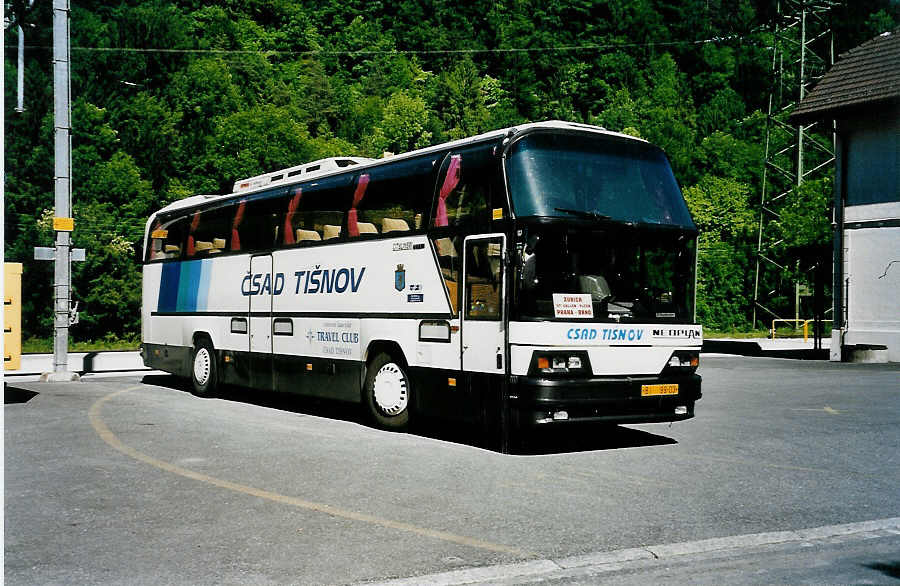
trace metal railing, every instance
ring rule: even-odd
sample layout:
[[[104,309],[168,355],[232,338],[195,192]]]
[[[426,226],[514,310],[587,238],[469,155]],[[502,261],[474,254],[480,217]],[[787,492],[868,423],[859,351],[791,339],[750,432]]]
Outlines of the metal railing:
[[[817,320],[811,319],[787,318],[772,319],[771,333],[773,341],[776,337],[776,322],[786,322],[794,324],[794,330],[798,330],[798,324],[802,324],[804,342],[808,341],[808,325]],[[833,323],[833,320],[829,319],[818,320],[822,323]]]

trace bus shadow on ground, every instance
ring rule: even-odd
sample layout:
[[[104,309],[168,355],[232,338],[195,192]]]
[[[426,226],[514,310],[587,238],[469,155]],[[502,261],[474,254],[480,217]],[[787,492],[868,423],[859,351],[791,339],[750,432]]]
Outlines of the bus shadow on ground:
[[[226,385],[217,391],[215,398],[223,400],[243,403],[295,413],[365,424],[359,406],[338,401],[308,397],[294,394],[269,391]],[[142,379],[142,383],[191,393],[192,389],[190,381],[173,375],[145,375]]]
[[[896,579],[900,579],[900,561],[891,561],[884,563],[880,563],[862,564],[866,567],[878,571],[891,578]]]
[[[522,456],[538,456],[656,446],[677,444],[675,439],[641,430],[613,425],[572,424],[552,429],[536,429],[519,435],[509,449],[512,454]],[[498,439],[485,439],[485,434],[472,426],[461,426],[452,422],[434,421],[429,419],[412,426],[411,432],[419,436],[477,447],[492,451],[499,451]]]
[[[672,438],[628,427],[608,425],[604,426],[586,425],[543,431],[525,437],[519,453],[523,455],[541,455],[647,447],[677,444],[677,441]]]
[[[668,445],[678,443],[671,438],[628,427],[609,425],[571,424],[552,429],[538,429],[522,435],[521,440],[511,451],[517,455],[546,455]],[[305,415],[345,421],[371,427],[360,405],[325,399],[312,398],[286,393],[279,393],[239,387],[225,386],[217,394],[218,399],[243,403]],[[497,452],[499,448],[497,439],[486,439],[485,434],[477,426],[430,418],[424,418],[412,421],[409,433],[421,437],[465,445]],[[189,393],[191,389],[190,381],[171,375],[144,375],[142,383]]]

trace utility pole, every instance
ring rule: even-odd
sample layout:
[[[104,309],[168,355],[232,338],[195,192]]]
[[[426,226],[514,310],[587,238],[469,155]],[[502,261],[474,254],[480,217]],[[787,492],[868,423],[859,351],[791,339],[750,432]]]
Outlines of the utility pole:
[[[54,284],[54,357],[53,372],[42,375],[42,381],[59,382],[78,380],[78,375],[68,370],[68,333],[70,322],[71,258],[71,233],[74,228],[71,203],[71,171],[70,68],[69,0],[53,0],[53,58],[54,92],[55,200],[54,229],[56,234]]]
[[[817,123],[795,127],[786,122],[787,115],[805,95],[810,86],[816,82],[834,62],[833,36],[829,20],[831,10],[840,3],[833,0],[778,0],[772,52],[773,84],[769,96],[758,232],[753,307],[753,326],[757,327],[760,309],[773,319],[788,314],[790,299],[794,305],[795,326],[799,317],[799,282],[794,282],[790,294],[784,282],[790,265],[800,267],[778,249],[783,241],[777,239],[771,225],[780,218],[780,210],[802,184],[813,176],[825,172],[834,160],[834,128],[817,128]],[[815,133],[829,135],[830,141],[821,140]]]

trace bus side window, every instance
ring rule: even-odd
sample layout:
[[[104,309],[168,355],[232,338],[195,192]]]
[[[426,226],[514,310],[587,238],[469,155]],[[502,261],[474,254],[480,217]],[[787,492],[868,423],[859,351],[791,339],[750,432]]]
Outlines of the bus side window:
[[[221,206],[217,208],[208,209],[197,213],[192,216],[188,239],[187,256],[203,257],[218,254],[226,250],[227,242],[231,235],[232,217],[235,208],[231,206]]]
[[[500,319],[501,249],[501,245],[499,241],[478,240],[467,244],[466,293],[466,300],[465,309],[467,318],[475,318],[493,320]]]
[[[354,186],[353,201],[347,216],[347,229],[349,237],[383,234],[398,236],[404,232],[417,231],[424,228],[422,219],[427,207],[434,175],[435,154],[387,166],[373,168],[363,175],[358,176]]]
[[[156,261],[182,258],[185,238],[190,217],[182,217],[155,224],[151,231],[151,243],[148,249],[148,261]]]
[[[446,236],[442,237],[437,237],[433,239],[438,258],[441,274],[451,302],[452,313],[455,317],[458,313],[458,297],[460,265],[461,261],[456,244],[459,240],[459,237],[453,237]]]
[[[276,242],[280,243],[279,235],[281,231],[283,219],[287,208],[287,202],[285,198],[274,198],[247,200],[243,219],[239,228],[240,245],[243,252],[254,252],[271,250],[275,246]]]
[[[489,225],[491,217],[491,186],[494,182],[499,171],[496,160],[491,153],[492,145],[476,147],[451,154],[442,163],[436,186],[432,208],[430,225],[435,228],[446,227],[466,227],[468,232],[484,231]]]
[[[310,184],[291,189],[285,204],[286,213],[282,228],[282,245],[307,244],[333,238],[339,236],[344,211],[349,205],[350,190],[348,177],[325,178]]]

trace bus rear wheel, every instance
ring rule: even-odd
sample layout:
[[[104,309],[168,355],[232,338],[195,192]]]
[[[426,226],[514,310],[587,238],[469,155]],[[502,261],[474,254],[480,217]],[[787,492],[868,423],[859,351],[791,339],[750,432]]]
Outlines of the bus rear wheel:
[[[363,394],[363,398],[371,417],[375,424],[383,428],[393,430],[401,430],[406,429],[409,423],[409,411],[411,395],[410,379],[403,364],[386,353],[378,353],[367,366]]]
[[[192,353],[192,364],[191,373],[193,392],[196,396],[206,397],[214,395],[218,385],[218,378],[217,367],[214,350],[211,343],[205,339],[200,339],[196,343]]]

